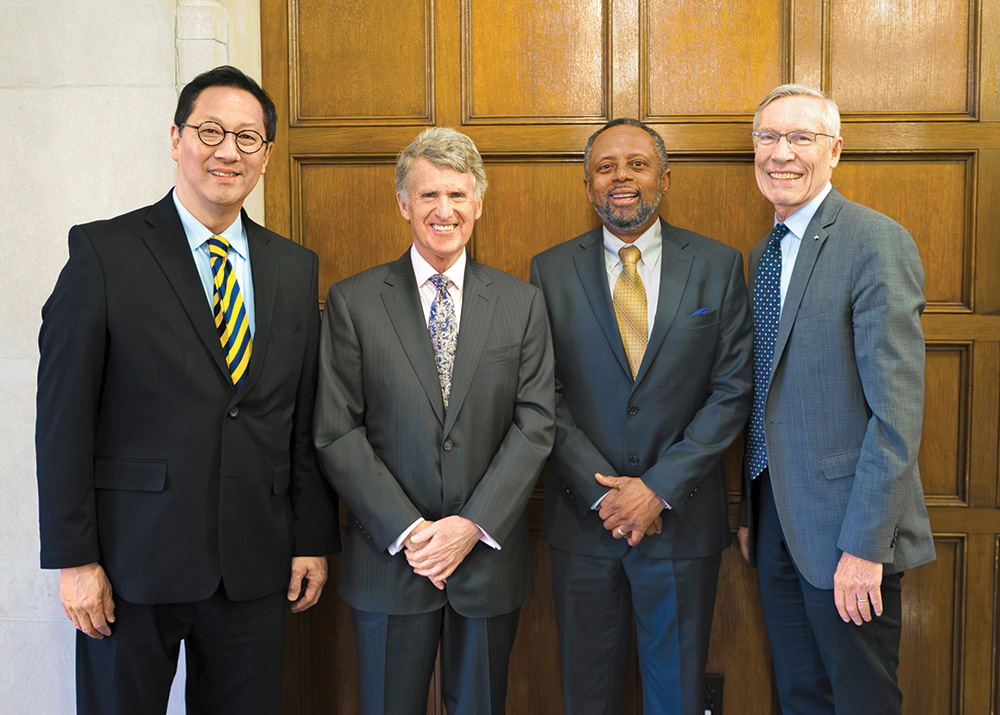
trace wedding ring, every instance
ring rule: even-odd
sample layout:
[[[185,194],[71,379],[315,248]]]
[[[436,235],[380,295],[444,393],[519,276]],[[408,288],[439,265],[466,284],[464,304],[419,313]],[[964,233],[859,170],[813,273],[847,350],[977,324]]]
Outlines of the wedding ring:
[[[627,537],[626,533],[621,530],[620,526],[618,527],[616,527],[617,532],[623,537]]]
[[[864,603],[868,603],[868,599],[857,599],[857,601],[859,604]]]

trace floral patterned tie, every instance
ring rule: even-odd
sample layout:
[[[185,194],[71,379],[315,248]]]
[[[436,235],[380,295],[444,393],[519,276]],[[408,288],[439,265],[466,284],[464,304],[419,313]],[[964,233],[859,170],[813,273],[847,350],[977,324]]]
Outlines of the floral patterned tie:
[[[435,274],[430,277],[431,282],[435,285],[437,292],[431,307],[429,321],[429,329],[435,352],[436,365],[445,409],[448,407],[452,374],[458,334],[454,304],[448,290],[449,278],[443,274]]]

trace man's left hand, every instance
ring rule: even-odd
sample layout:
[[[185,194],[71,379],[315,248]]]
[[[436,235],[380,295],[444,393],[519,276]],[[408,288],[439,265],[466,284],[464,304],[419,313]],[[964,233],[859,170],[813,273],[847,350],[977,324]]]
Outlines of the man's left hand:
[[[642,539],[649,525],[664,510],[664,505],[659,496],[645,485],[640,478],[621,476],[617,477],[598,474],[594,477],[598,483],[613,490],[601,502],[599,513],[606,530],[611,531],[615,539],[626,538],[630,546],[636,546]]]
[[[295,613],[301,613],[310,608],[317,603],[320,597],[328,576],[327,558],[325,556],[317,557],[299,556],[292,559],[292,571],[287,594],[288,600],[292,602],[291,611]],[[304,581],[306,585],[303,592],[302,585]]]
[[[883,606],[880,587],[883,573],[883,565],[843,552],[834,575],[834,594],[835,604],[842,620],[846,623],[853,621],[858,626],[870,621],[873,615],[880,616],[883,610]]]
[[[415,574],[426,577],[440,590],[444,589],[446,580],[462,562],[479,540],[482,533],[475,523],[462,517],[454,515],[433,522],[408,538],[418,549],[413,551],[408,547],[406,551],[406,557]]]

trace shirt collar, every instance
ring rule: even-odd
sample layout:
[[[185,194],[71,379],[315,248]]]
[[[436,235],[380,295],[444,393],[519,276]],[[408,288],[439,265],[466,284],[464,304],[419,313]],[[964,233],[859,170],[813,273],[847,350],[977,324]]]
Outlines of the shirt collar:
[[[828,181],[826,185],[822,191],[805,205],[796,211],[784,221],[784,225],[788,228],[790,233],[800,240],[804,237],[808,227],[819,207],[833,188],[832,183]]]
[[[438,272],[419,254],[414,244],[409,252],[417,286],[421,286]],[[454,264],[448,269],[444,273],[460,292],[463,290],[467,256],[467,251],[463,248],[462,252]]]
[[[242,258],[246,260],[248,256],[247,239],[242,220],[242,213],[238,214],[236,220],[222,232],[218,234],[213,233],[194,217],[180,201],[175,190],[171,194],[185,233],[186,237],[192,252],[197,251],[211,236],[221,236],[227,240],[230,246],[230,250],[234,251]]]
[[[642,262],[649,267],[656,264],[662,251],[661,221],[657,219],[650,228],[638,237],[631,245],[635,245],[640,250]],[[618,253],[621,248],[628,244],[620,239],[603,226],[602,229],[605,248],[613,257],[612,267],[621,261]]]

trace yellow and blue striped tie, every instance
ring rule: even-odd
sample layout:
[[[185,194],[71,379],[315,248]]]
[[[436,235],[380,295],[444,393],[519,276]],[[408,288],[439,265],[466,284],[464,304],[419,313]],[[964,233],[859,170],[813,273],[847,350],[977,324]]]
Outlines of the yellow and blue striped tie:
[[[207,241],[209,247],[210,263],[213,273],[214,291],[213,306],[215,322],[230,371],[233,383],[238,391],[242,386],[250,359],[252,342],[247,313],[232,264],[227,257],[229,243],[224,237],[214,236]]]

